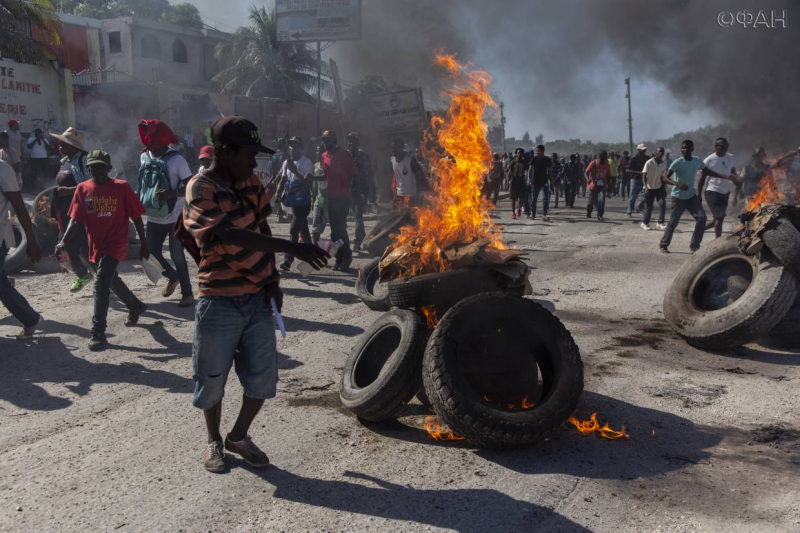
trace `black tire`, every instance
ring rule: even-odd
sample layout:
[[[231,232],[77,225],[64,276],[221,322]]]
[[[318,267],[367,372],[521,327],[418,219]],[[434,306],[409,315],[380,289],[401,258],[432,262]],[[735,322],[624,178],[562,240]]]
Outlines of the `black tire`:
[[[786,268],[800,279],[800,232],[787,217],[778,220],[776,225],[772,228],[765,231],[762,235],[762,239],[769,250]]]
[[[407,279],[397,279],[389,282],[389,297],[392,307],[410,309],[419,309],[426,306],[434,306],[438,317],[442,316],[454,305],[466,297],[481,293],[502,291],[504,279],[501,274],[488,267],[474,267],[448,271],[441,273],[424,274]],[[516,295],[521,296],[525,287],[519,287]]]
[[[424,385],[416,392],[416,397],[421,404],[426,407],[431,408],[432,404],[425,390]]]
[[[13,275],[25,270],[33,268],[33,264],[27,254],[27,237],[18,219],[15,218],[11,220],[12,230],[14,234],[15,242],[15,247],[8,250],[4,265],[4,270],[6,274]]]
[[[800,349],[800,297],[799,297],[781,322],[777,325],[766,335],[759,339],[759,343],[769,347],[784,349]]]
[[[474,295],[455,305],[443,317],[429,340],[423,360],[423,384],[436,412],[453,431],[480,447],[495,448],[513,448],[531,445],[546,437],[567,421],[577,406],[583,390],[583,368],[579,350],[570,334],[558,318],[534,301],[500,293]],[[536,406],[527,410],[507,408],[509,397],[520,404],[525,396]],[[503,401],[489,400],[489,394],[505,393]]]
[[[690,344],[700,348],[715,350],[737,347],[752,341],[769,331],[785,317],[798,295],[798,283],[796,277],[769,252],[765,250],[757,257],[746,256],[739,250],[736,235],[715,240],[696,254],[679,269],[664,298],[664,315],[673,330]],[[734,276],[742,276],[750,282],[746,290],[747,295],[727,305],[728,279]]]
[[[401,227],[408,225],[412,223],[412,218],[409,212],[401,212],[403,213],[392,214],[380,221],[370,232],[362,243],[362,248],[372,255],[380,257],[392,242],[391,236],[398,233]]]
[[[421,385],[420,365],[428,335],[427,328],[417,313],[405,310],[392,310],[378,318],[368,330],[364,332],[352,350],[343,370],[340,386],[340,397],[343,405],[359,417],[369,421],[380,421],[395,417],[404,407],[419,389]]]
[[[391,307],[387,285],[380,283],[379,274],[379,268],[380,258],[375,258],[369,264],[359,271],[359,275],[356,284],[356,291],[358,296],[365,304],[369,308],[376,311],[389,311]]]

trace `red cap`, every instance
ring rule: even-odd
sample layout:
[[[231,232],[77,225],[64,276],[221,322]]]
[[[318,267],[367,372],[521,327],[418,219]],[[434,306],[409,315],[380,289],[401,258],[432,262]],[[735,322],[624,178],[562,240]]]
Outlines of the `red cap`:
[[[7,125],[9,126],[16,125],[20,125],[20,121],[16,119],[9,119]]]
[[[214,147],[210,145],[207,145],[202,147],[198,155],[198,159],[212,159],[214,156]]]

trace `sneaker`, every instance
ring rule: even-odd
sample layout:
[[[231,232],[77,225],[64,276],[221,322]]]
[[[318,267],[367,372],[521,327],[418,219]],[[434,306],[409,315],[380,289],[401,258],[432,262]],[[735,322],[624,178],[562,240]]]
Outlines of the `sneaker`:
[[[632,217],[632,213],[628,212],[627,215],[630,219]]]
[[[165,286],[162,291],[162,296],[166,298],[171,296],[175,291],[179,284],[179,280],[168,280]]]
[[[353,251],[356,252],[361,252],[362,248],[360,243],[354,243],[353,247]]]
[[[522,212],[521,208],[518,208],[517,211],[517,217],[521,217]]]
[[[643,230],[648,231],[652,230],[652,228],[648,225],[643,222],[640,225],[640,226]]]
[[[690,247],[690,252],[691,254],[695,254],[699,249],[699,247]]]
[[[339,271],[341,267],[341,263],[337,261],[331,268],[331,269],[335,271]]]
[[[511,217],[513,221],[517,219],[517,217],[516,213],[512,213]]]
[[[665,253],[666,254],[670,253],[668,249],[669,248],[663,247],[660,248],[661,253]]]
[[[223,472],[226,468],[225,453],[222,441],[215,441],[210,443],[209,443],[203,453],[203,463],[206,470],[213,473],[218,473]]]
[[[225,440],[225,449],[230,452],[238,455],[251,466],[255,468],[262,468],[267,467],[270,463],[266,454],[258,448],[249,436],[245,436],[243,440],[236,442],[232,441],[227,436]]]
[[[599,216],[597,218],[598,223],[599,222],[603,222],[604,220],[604,218]]]
[[[91,340],[89,341],[88,346],[89,350],[94,352],[103,350],[108,347],[108,342],[105,335],[99,334],[92,334]]]
[[[542,221],[546,222],[550,220],[549,219],[547,215],[544,215],[542,219]]]
[[[70,288],[70,293],[76,293],[83,289],[92,279],[91,275],[84,278],[76,277],[72,284]]]
[[[33,326],[27,327],[23,327],[22,331],[15,338],[19,341],[25,341],[33,339],[36,330],[44,321],[43,317],[40,314],[37,322]]]
[[[182,308],[194,306],[195,304],[195,299],[193,295],[189,294],[189,295],[182,296],[182,297],[178,304],[178,307]]]
[[[283,262],[280,266],[279,268],[284,271],[289,272],[291,268],[291,263]]]
[[[339,266],[338,270],[342,272],[347,272],[349,269],[352,261],[353,260],[349,258],[344,260],[343,260]]]
[[[127,327],[132,327],[137,325],[139,318],[147,309],[147,304],[142,303],[140,307],[137,309],[129,312],[128,316],[123,324]]]
[[[657,225],[657,229],[660,230],[665,230],[667,229],[667,225],[666,224],[658,223]]]

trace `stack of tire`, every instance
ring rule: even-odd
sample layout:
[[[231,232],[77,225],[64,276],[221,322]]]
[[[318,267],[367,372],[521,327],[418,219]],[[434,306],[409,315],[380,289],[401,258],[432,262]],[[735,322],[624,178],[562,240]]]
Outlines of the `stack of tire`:
[[[407,210],[399,213],[393,213],[385,217],[376,224],[362,242],[362,248],[372,255],[378,257],[382,256],[386,249],[393,241],[393,236],[399,233],[401,227],[415,223],[410,211]]]
[[[708,350],[724,350],[738,347],[757,340],[763,344],[783,348],[800,348],[800,242],[800,231],[790,219],[783,217],[761,235],[765,246],[757,255],[747,255],[740,250],[736,234],[715,240],[709,245],[704,247],[680,268],[665,296],[663,309],[666,319],[672,328],[691,345]]]
[[[341,402],[361,419],[378,422],[399,417],[415,395],[423,405],[428,405],[457,434],[476,446],[488,448],[504,448],[528,446],[545,438],[564,423],[575,410],[583,389],[583,369],[579,351],[571,335],[558,318],[534,301],[522,298],[520,289],[504,287],[502,276],[488,267],[457,270],[388,282],[379,310],[390,308],[357,341],[344,367],[340,385]],[[363,269],[358,283],[373,290],[377,276],[374,270]],[[421,312],[432,307],[441,319],[432,329]],[[364,300],[369,307],[376,309],[376,300]],[[535,407],[521,408],[522,398]]]

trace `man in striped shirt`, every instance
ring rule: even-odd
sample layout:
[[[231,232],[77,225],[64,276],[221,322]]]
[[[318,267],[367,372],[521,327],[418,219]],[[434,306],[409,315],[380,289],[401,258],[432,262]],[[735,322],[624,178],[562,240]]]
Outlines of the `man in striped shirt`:
[[[273,306],[280,312],[282,297],[275,262],[275,253],[290,254],[318,269],[325,265],[328,254],[312,244],[300,244],[272,237],[266,218],[271,213],[270,202],[275,193],[274,186],[264,189],[255,173],[257,153],[275,153],[262,145],[256,126],[242,117],[232,116],[218,120],[211,128],[215,154],[211,167],[191,179],[187,187],[183,218],[179,221],[194,240],[199,269],[199,298],[196,306],[193,351],[194,383],[193,405],[204,410],[209,442],[203,456],[205,468],[212,473],[225,471],[225,450],[239,455],[253,467],[266,467],[269,463],[266,454],[255,445],[247,433],[265,399],[275,397],[277,377],[277,354],[274,327],[272,322]],[[223,443],[220,427],[224,389],[229,371],[234,366],[244,391],[243,403],[235,424]]]

